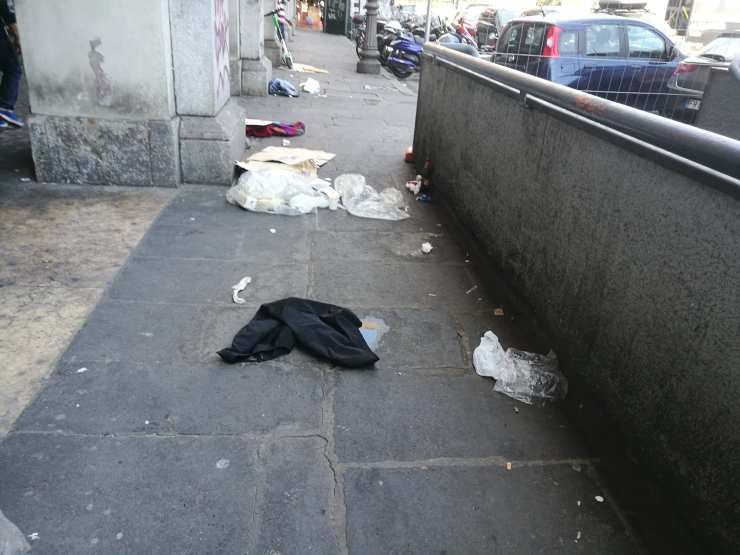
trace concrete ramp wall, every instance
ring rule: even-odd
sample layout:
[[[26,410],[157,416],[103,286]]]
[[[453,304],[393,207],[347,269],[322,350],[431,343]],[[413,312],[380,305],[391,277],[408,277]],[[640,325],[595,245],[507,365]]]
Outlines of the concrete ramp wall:
[[[448,206],[485,254],[487,263],[506,274],[517,291],[528,301],[551,336],[568,377],[584,386],[640,451],[687,518],[717,552],[740,550],[740,194],[737,168],[740,163],[740,144],[693,128],[685,132],[684,152],[696,152],[705,159],[686,159],[663,149],[679,136],[685,126],[547,83],[535,83],[533,78],[433,46],[426,49],[419,94],[414,146],[417,163],[432,159],[436,199]],[[647,118],[641,137],[602,123],[622,116],[632,122]],[[719,170],[704,165],[715,154]]]

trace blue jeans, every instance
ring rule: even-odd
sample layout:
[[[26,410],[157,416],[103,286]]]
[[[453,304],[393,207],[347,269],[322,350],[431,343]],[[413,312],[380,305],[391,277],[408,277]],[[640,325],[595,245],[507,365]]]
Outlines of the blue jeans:
[[[0,72],[2,72],[2,77],[0,80],[0,109],[13,110],[17,101],[22,71],[15,49],[5,31],[0,26]]]

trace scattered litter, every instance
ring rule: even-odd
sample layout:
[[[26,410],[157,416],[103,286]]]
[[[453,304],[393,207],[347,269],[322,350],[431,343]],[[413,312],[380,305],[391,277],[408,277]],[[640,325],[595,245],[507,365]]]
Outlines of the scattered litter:
[[[190,221],[196,221],[196,218],[194,217],[190,217]]]
[[[513,407],[514,412],[518,414],[519,412],[519,408],[515,406],[516,407]]]
[[[421,247],[421,251],[425,254],[429,254],[433,249],[433,248],[432,244],[428,242],[424,242]]]
[[[24,182],[30,182],[31,180],[31,178],[27,177],[23,177],[19,179],[21,180],[19,181]]]
[[[582,468],[581,464],[579,463],[573,463],[571,466],[573,470],[577,472],[581,472]]]
[[[507,462],[506,464],[506,468],[507,470],[511,470],[512,468],[512,464],[511,462]]]
[[[272,234],[276,234],[276,229],[274,228],[270,228],[269,231]]]
[[[378,87],[367,84],[364,85],[364,90],[376,90],[380,88]]]
[[[309,213],[316,208],[329,208],[338,203],[338,194],[324,181],[315,177],[306,177],[290,171],[282,170],[258,170],[243,173],[239,178],[237,183],[226,192],[226,199],[229,203],[237,205],[249,211],[292,216]],[[275,232],[274,227],[271,233]]]
[[[415,180],[411,180],[406,182],[405,186],[412,194],[417,195],[419,194],[422,184],[422,180],[419,174]]]
[[[153,337],[154,334],[151,332],[140,332],[139,335],[150,338]]]
[[[149,420],[145,420],[144,423],[145,425],[149,425],[150,423],[150,421]]]
[[[495,308],[494,311],[494,315],[497,316],[504,316],[504,310],[501,308]]]
[[[466,295],[468,295],[477,289],[478,287],[479,286],[475,285],[471,287],[471,288],[466,291]]]
[[[310,94],[319,94],[321,89],[320,83],[316,79],[308,78],[305,82],[301,83],[300,86],[301,90]]]
[[[597,502],[602,503],[604,502],[605,498],[599,495],[596,495],[594,498]]]
[[[234,303],[239,304],[243,304],[247,301],[239,296],[239,293],[245,289],[246,289],[247,285],[251,283],[252,279],[251,276],[245,276],[236,284],[232,286],[233,293],[232,294],[232,299]]]
[[[438,296],[434,293],[428,293],[428,296],[431,297],[435,297]]]
[[[581,534],[582,536],[580,529],[578,532],[577,530],[576,540],[575,540],[576,542],[581,539]]]
[[[465,263],[469,263],[471,262],[470,259],[465,259]]]
[[[229,459],[221,459],[217,461],[216,466],[219,469],[226,469],[230,464],[230,463]]]
[[[293,84],[285,80],[281,79],[274,79],[269,82],[268,89],[269,95],[276,95],[290,97],[298,97],[299,93]]]
[[[341,197],[342,203],[349,213],[356,216],[366,218],[396,221],[408,218],[409,214],[404,210],[405,206],[402,195],[397,189],[390,187],[379,193],[371,186],[366,183],[365,177],[359,174],[343,174],[335,179],[334,185]]]
[[[362,320],[362,324],[360,331],[370,349],[376,349],[379,344],[381,339],[390,329],[383,319],[372,317],[367,317]]]
[[[404,156],[404,161],[407,163],[413,163],[414,159],[413,148],[412,146],[408,146],[406,150]]]
[[[87,372],[89,368],[83,367],[76,370],[77,375],[78,374],[81,374]]]
[[[3,555],[20,555],[29,551],[30,546],[23,534],[18,527],[5,517],[0,510],[0,552]],[[38,539],[39,534],[35,532],[28,535],[28,538],[33,541]]]
[[[577,502],[577,506],[580,507],[582,503],[581,500],[578,500]]]
[[[509,348],[504,350],[495,334],[491,331],[487,331],[482,338],[479,346],[474,350],[473,357],[474,366],[478,374],[496,379],[494,391],[498,391],[527,404],[532,404],[536,401],[555,401],[564,399],[567,393],[567,379],[559,372],[557,356],[552,350],[546,356]]]
[[[247,171],[275,169],[297,173],[309,177],[316,177],[319,168],[334,158],[336,154],[317,150],[271,146],[249,156],[244,160],[236,162],[235,173],[235,181],[243,171]]]
[[[316,301],[298,298],[288,298],[262,305],[252,320],[237,333],[230,347],[217,352],[223,361],[230,364],[246,362],[258,362],[271,360],[289,353],[296,344],[319,358],[350,368],[368,367],[379,360],[367,344],[360,330],[362,322],[353,312],[345,308]]]
[[[282,142],[282,146],[289,146],[291,143],[292,142],[288,139],[283,139]]]
[[[245,134],[249,137],[263,138],[275,136],[291,137],[305,134],[305,124],[300,121],[289,123],[265,120],[245,119]]]
[[[327,70],[310,65],[306,64],[298,63],[293,63],[292,69],[297,72],[312,73],[317,73],[326,74],[330,73]]]
[[[118,532],[115,537],[117,541],[118,540],[121,540],[123,538],[123,534],[122,532]]]

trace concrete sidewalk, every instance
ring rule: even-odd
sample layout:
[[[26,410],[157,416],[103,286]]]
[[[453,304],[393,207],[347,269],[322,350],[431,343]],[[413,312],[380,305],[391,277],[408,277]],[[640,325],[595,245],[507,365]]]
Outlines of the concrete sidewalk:
[[[409,200],[411,219],[396,223],[355,218],[340,210],[292,218],[249,213],[224,203],[224,188],[187,186],[164,208],[59,362],[52,378],[0,445],[0,509],[27,534],[37,533],[33,553],[329,553],[633,553],[641,550],[598,478],[595,461],[557,408],[529,407],[492,391],[492,382],[475,376],[470,356],[484,330],[491,329],[509,345],[544,352],[548,346],[526,315],[507,303],[501,291],[485,290],[468,255],[452,235],[441,207]],[[401,158],[412,137],[415,108],[414,83],[406,87],[385,76],[358,76],[352,44],[344,38],[299,31],[293,44],[297,61],[328,68],[328,76],[274,71],[296,83],[309,76],[319,79],[327,97],[242,99],[251,117],[306,122],[306,135],[292,140],[292,146],[326,149],[338,156],[320,171],[323,178],[350,172],[364,173],[372,185],[401,187],[412,171]],[[381,318],[389,328],[376,349],[381,361],[371,370],[344,371],[297,351],[269,363],[226,366],[216,355],[262,304],[288,296],[301,296],[346,306],[363,318]],[[244,305],[232,304],[230,287],[246,274],[252,276]],[[428,257],[417,253],[424,240],[435,246]],[[255,141],[254,150],[279,140]],[[493,315],[503,305],[506,317]]]

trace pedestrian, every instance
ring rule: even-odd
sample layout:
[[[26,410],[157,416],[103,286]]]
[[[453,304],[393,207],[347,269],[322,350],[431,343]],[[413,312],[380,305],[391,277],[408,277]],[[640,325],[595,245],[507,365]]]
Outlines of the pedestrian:
[[[0,127],[23,127],[23,122],[14,111],[18,96],[21,77],[21,66],[18,56],[20,52],[20,44],[15,15],[8,5],[7,0],[0,0],[0,71],[2,75],[0,82]]]
[[[285,0],[277,0],[277,8],[276,8],[278,20],[279,25],[283,39],[287,42],[286,25],[293,26],[287,16],[286,5]]]

